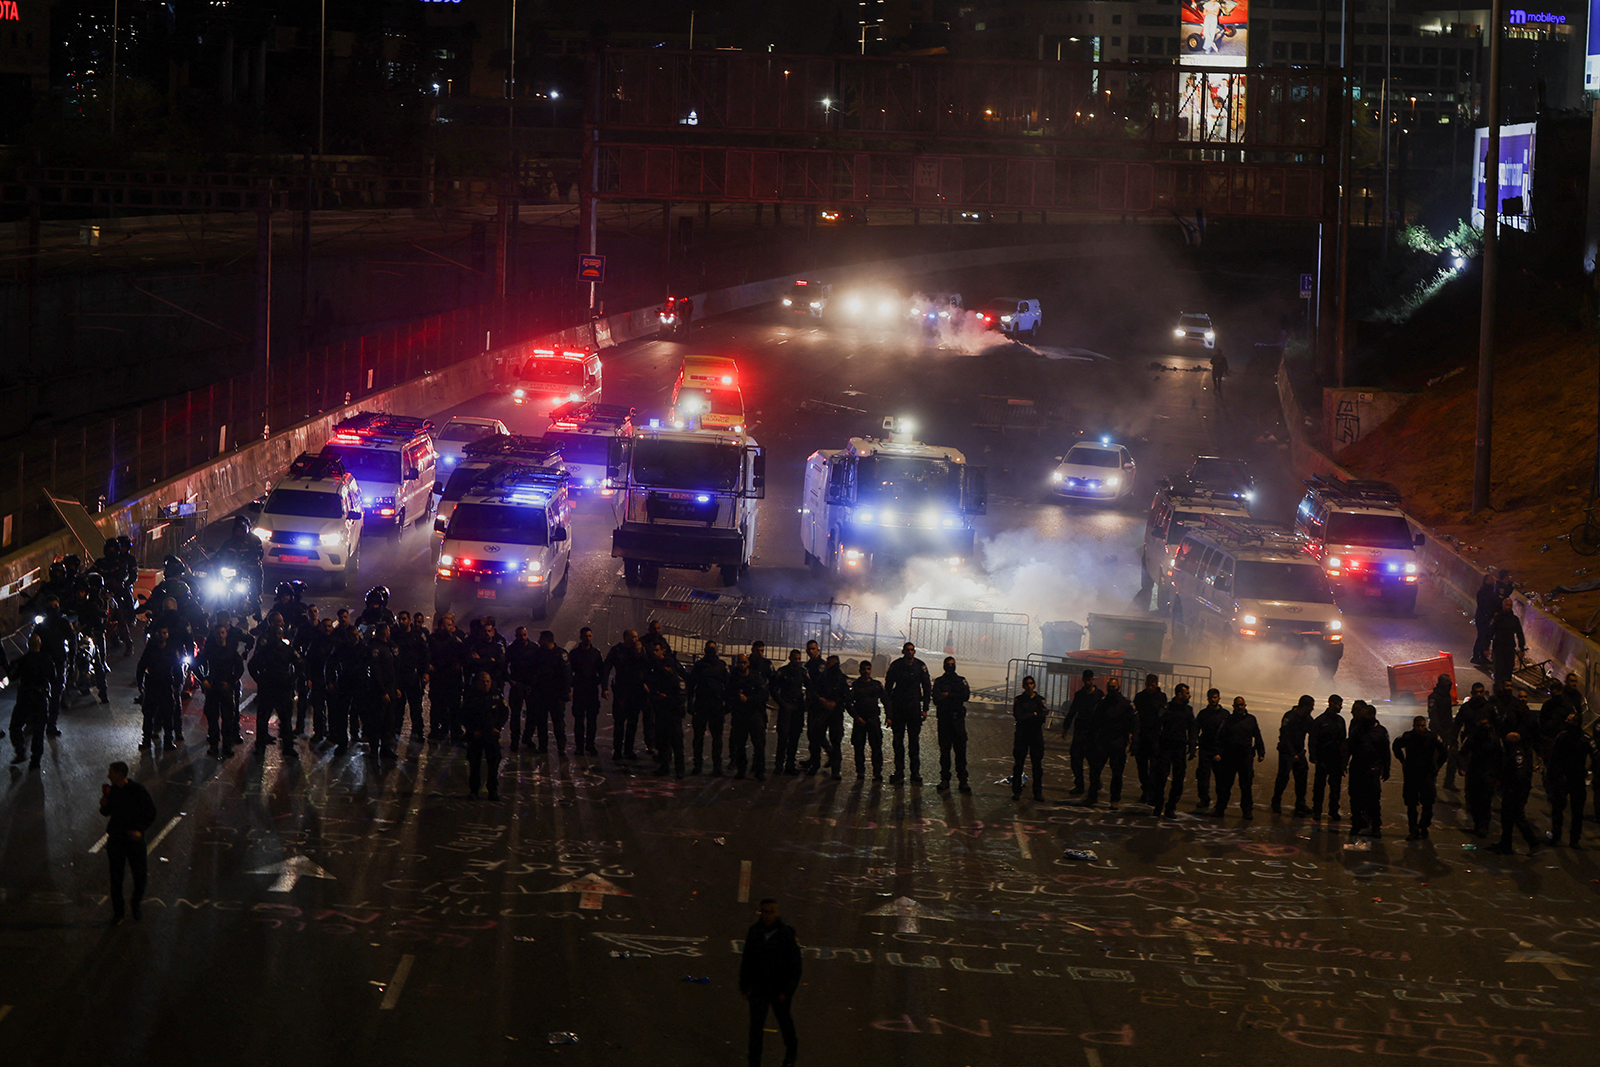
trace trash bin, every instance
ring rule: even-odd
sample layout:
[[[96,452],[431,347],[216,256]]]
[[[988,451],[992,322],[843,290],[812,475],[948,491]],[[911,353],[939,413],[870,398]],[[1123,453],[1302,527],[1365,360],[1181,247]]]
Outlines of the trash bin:
[[[1437,657],[1389,666],[1387,669],[1391,700],[1402,703],[1425,703],[1440,674],[1448,675],[1451,680],[1451,697],[1453,704],[1458,698],[1452,653],[1441,652]]]
[[[1130,617],[1094,614],[1088,615],[1088,630],[1091,647],[1099,649],[1113,649],[1122,651],[1129,658],[1139,660],[1160,660],[1167,626],[1166,620],[1160,617]]]
[[[1042,623],[1041,628],[1043,654],[1048,657],[1065,658],[1083,647],[1084,625],[1070,620],[1062,620]]]

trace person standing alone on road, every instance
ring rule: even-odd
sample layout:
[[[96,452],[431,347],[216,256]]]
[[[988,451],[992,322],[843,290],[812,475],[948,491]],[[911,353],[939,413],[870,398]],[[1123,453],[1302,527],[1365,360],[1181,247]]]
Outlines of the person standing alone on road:
[[[1013,712],[1015,723],[1013,751],[1014,761],[1011,779],[1013,800],[1020,800],[1022,776],[1025,758],[1031,757],[1033,776],[1033,795],[1035,800],[1043,800],[1042,787],[1043,728],[1048,715],[1048,707],[1042,696],[1037,692],[1035,679],[1031,675],[1022,679],[1023,691],[1015,698]]]
[[[765,1025],[769,1010],[774,1015],[785,1046],[784,1067],[794,1067],[798,1044],[791,1006],[802,975],[802,957],[795,930],[781,921],[777,900],[766,897],[759,904],[759,921],[749,929],[742,954],[739,977],[739,989],[749,1006],[748,1053],[750,1067],[760,1067]]]
[[[148,791],[140,784],[129,779],[127,763],[118,761],[110,764],[108,770],[109,783],[103,784],[99,811],[108,818],[105,849],[109,864],[110,896],[113,911],[112,923],[119,923],[124,919],[123,871],[126,866],[132,872],[131,913],[135,922],[141,918],[141,905],[147,882],[147,859],[145,835],[156,818],[156,808]]]
[[[1211,374],[1215,396],[1218,401],[1222,400],[1223,388],[1223,381],[1229,373],[1228,359],[1220,352],[1216,352],[1211,356],[1210,361]]]

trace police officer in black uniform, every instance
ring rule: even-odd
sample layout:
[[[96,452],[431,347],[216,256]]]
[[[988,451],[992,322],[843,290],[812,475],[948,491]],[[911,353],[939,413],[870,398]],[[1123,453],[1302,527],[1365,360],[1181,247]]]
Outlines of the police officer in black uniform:
[[[613,758],[618,761],[636,759],[635,740],[641,714],[648,700],[644,684],[648,664],[643,647],[635,630],[625,630],[621,640],[610,649],[606,656],[603,689],[609,692],[612,703],[613,725]],[[646,733],[643,739],[647,750],[653,749],[654,740]]]
[[[850,685],[849,709],[852,720],[851,742],[854,753],[855,770],[858,782],[865,778],[866,749],[870,747],[873,771],[872,781],[882,781],[883,757],[883,739],[882,720],[885,698],[884,684],[873,677],[871,660],[859,660],[857,677]]]
[[[509,751],[516,753],[521,742],[533,746],[532,732],[533,726],[531,714],[527,716],[526,726],[523,725],[524,711],[529,699],[531,665],[529,661],[536,646],[526,627],[518,626],[506,650],[506,670],[509,683],[506,697],[509,711]]]
[[[431,722],[429,740],[437,742],[451,742],[460,738],[461,730],[456,720],[464,695],[467,650],[451,613],[446,613],[435,620],[435,628],[429,638],[430,671],[429,692]]]
[[[224,753],[231,755],[239,717],[238,690],[246,669],[245,661],[237,646],[229,641],[228,626],[224,620],[215,625],[212,633],[196,659],[195,670],[199,677],[204,700],[203,711],[207,724],[207,755],[215,758]]]
[[[796,649],[791,649],[786,663],[774,671],[769,690],[776,708],[776,741],[774,773],[793,775],[798,773],[796,762],[806,708],[809,674],[801,660],[801,652]]]
[[[1063,738],[1071,731],[1072,738],[1069,751],[1074,783],[1068,795],[1083,795],[1086,787],[1085,767],[1092,751],[1096,727],[1095,718],[1104,693],[1095,682],[1095,672],[1086,668],[1082,673],[1080,684],[1065,708],[1062,726]]]
[[[952,755],[954,759],[954,772],[961,793],[970,795],[971,789],[968,781],[967,752],[966,703],[971,697],[970,685],[956,670],[956,661],[953,656],[945,656],[941,675],[933,681],[932,702],[936,713],[941,775],[938,791],[948,790],[952,777]]]
[[[1391,747],[1388,732],[1377,720],[1376,708],[1365,701],[1359,700],[1352,705],[1352,720],[1347,741],[1348,761],[1348,796],[1350,807],[1350,835],[1364,834],[1374,838],[1381,837],[1381,786],[1389,778],[1391,763]]]
[[[765,741],[768,692],[766,677],[752,668],[749,655],[739,654],[735,656],[727,692],[730,723],[730,761],[736,779],[743,779],[752,766],[754,779],[765,781]],[[747,763],[746,752],[747,742],[753,759]]]
[[[1306,802],[1308,770],[1306,745],[1314,720],[1314,698],[1308,694],[1301,697],[1296,706],[1286,711],[1281,720],[1277,743],[1278,767],[1271,804],[1272,813],[1281,813],[1283,796],[1292,774],[1295,791],[1294,816],[1303,816],[1311,814]]]
[[[885,676],[888,716],[893,738],[895,773],[890,779],[891,784],[901,784],[905,779],[905,766],[908,752],[912,784],[920,785],[920,734],[931,703],[932,681],[926,665],[916,658],[914,644],[908,641],[903,645],[902,656],[889,666]]]
[[[260,640],[249,662],[249,671],[257,686],[256,705],[255,755],[260,759],[273,738],[269,731],[270,719],[277,715],[280,748],[285,758],[296,754],[293,739],[293,708],[299,673],[303,669],[300,657],[285,638],[280,620],[271,633]]]
[[[1152,777],[1151,799],[1153,816],[1175,817],[1177,804],[1182,795],[1189,759],[1195,755],[1198,734],[1195,716],[1190,701],[1190,687],[1184,683],[1178,683],[1171,698],[1163,709],[1159,723]],[[1169,778],[1172,785],[1167,789]]]
[[[505,700],[494,686],[492,675],[488,671],[480,670],[475,673],[462,701],[459,720],[465,735],[469,773],[469,798],[478,799],[481,767],[489,801],[498,801],[498,769],[501,757],[499,739],[507,720],[508,710]]]
[[[1233,702],[1233,709],[1218,731],[1218,750],[1214,760],[1217,770],[1217,796],[1212,815],[1219,818],[1225,814],[1235,781],[1239,783],[1241,818],[1253,819],[1253,762],[1264,761],[1266,751],[1257,720],[1248,710],[1245,698],[1237,695]]]
[[[657,773],[665,776],[671,770],[678,779],[684,776],[683,720],[685,712],[685,699],[680,667],[663,642],[650,646],[648,663],[644,676],[644,688],[652,710],[652,717],[657,730],[656,745]]]
[[[1324,711],[1314,721],[1308,737],[1308,758],[1315,768],[1312,790],[1311,816],[1315,821],[1323,817],[1324,797],[1326,791],[1329,820],[1336,822],[1342,817],[1339,808],[1341,784],[1345,772],[1347,729],[1342,713],[1343,699],[1337,694],[1330,694]]]
[[[1141,803],[1154,803],[1152,797],[1152,766],[1158,754],[1161,713],[1169,700],[1161,688],[1159,675],[1152,673],[1147,675],[1143,689],[1132,698],[1136,714],[1137,726],[1134,748],[1135,765],[1141,789]]]
[[[263,545],[261,540],[251,532],[251,521],[243,515],[234,517],[231,535],[218,547],[215,558],[219,565],[232,566],[248,588],[247,598],[251,613],[258,621],[262,618],[260,602],[264,584],[263,563]]]
[[[721,777],[724,722],[730,671],[721,657],[715,641],[706,641],[703,656],[694,663],[687,674],[686,689],[693,731],[693,760],[690,774],[702,774],[704,745],[707,732],[711,733],[712,774]]]
[[[528,672],[529,734],[537,733],[536,754],[547,753],[549,734],[553,732],[558,755],[566,756],[566,706],[571,697],[572,679],[566,652],[557,645],[552,630],[542,630],[537,645],[527,658]]]
[[[176,749],[180,722],[180,697],[186,671],[182,661],[185,650],[173,641],[166,626],[159,625],[145,647],[135,671],[135,683],[139,690],[144,722],[140,748],[163,743],[167,749]]]
[[[1407,840],[1411,841],[1428,838],[1431,826],[1433,805],[1436,797],[1436,782],[1438,770],[1447,760],[1447,748],[1431,730],[1428,716],[1416,716],[1413,720],[1413,729],[1401,735],[1392,745],[1394,755],[1402,764],[1403,800],[1407,808],[1409,829]]]
[[[571,676],[574,753],[598,757],[595,738],[605,676],[605,664],[603,655],[593,643],[593,630],[585,625],[580,629],[578,643],[566,654]]]
[[[16,764],[23,762],[25,738],[29,744],[30,767],[38,768],[41,762],[47,721],[51,679],[52,661],[43,650],[41,636],[30,633],[27,652],[8,668],[10,681],[15,690],[15,700],[9,725],[14,754],[11,763]]]
[[[1013,745],[1012,797],[1014,801],[1021,798],[1022,778],[1025,758],[1031,758],[1033,777],[1033,798],[1043,801],[1042,784],[1043,731],[1049,713],[1047,704],[1037,691],[1035,678],[1029,674],[1022,681],[1023,689],[1014,700],[1013,715],[1015,723]]]
[[[421,742],[425,737],[423,698],[430,667],[430,651],[428,637],[406,610],[397,613],[396,625],[391,631],[391,642],[395,651],[395,666],[399,692],[394,710],[394,731],[397,736],[401,732],[408,708],[410,723],[410,741]]]
[[[336,644],[329,654],[325,665],[325,682],[328,699],[328,736],[335,747],[335,754],[342,753],[350,743],[353,720],[359,713],[357,701],[365,685],[366,651],[354,624],[335,629]]]

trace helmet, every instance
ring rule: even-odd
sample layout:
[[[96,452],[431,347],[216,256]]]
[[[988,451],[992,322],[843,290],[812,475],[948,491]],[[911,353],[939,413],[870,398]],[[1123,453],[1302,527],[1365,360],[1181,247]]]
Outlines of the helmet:
[[[90,572],[86,578],[86,584],[91,591],[98,591],[104,588],[104,577],[98,572]]]
[[[286,583],[290,587],[288,591],[294,601],[298,603],[302,601],[306,585],[304,581],[299,579],[293,579]]]
[[[62,561],[69,576],[76,576],[82,569],[82,560],[80,556],[76,554],[69,554]]]
[[[386,607],[390,598],[390,590],[385,586],[380,585],[374,587],[367,592],[365,601],[368,606],[377,606]]]
[[[168,555],[163,560],[163,567],[164,577],[169,580],[178,579],[187,573],[187,568],[181,558],[175,555]]]
[[[118,538],[109,538],[104,541],[103,548],[103,555],[108,556],[115,556],[120,546]]]
[[[250,519],[245,516],[241,515],[235,517],[233,521],[233,532],[236,534],[246,534],[250,532],[252,525]]]
[[[48,580],[53,583],[57,583],[63,581],[67,578],[67,570],[64,561],[56,560],[50,564],[48,572]]]
[[[276,584],[274,592],[275,597],[293,596],[296,592],[292,583],[287,580],[283,580]]]
[[[119,535],[115,540],[123,552],[132,554],[133,549],[133,542],[131,537],[127,535]]]

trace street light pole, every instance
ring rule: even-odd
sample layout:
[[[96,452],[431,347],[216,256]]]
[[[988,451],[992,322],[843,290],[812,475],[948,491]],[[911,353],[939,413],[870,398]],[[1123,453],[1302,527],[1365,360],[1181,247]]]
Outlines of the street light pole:
[[[324,154],[324,122],[325,88],[326,32],[326,0],[321,0],[319,28],[319,80],[317,153],[319,158]]]
[[[113,7],[113,16],[111,60],[110,111],[110,135],[115,135],[118,58],[118,38],[120,6],[119,0],[114,0]]]
[[[1483,244],[1477,417],[1475,442],[1472,512],[1476,513],[1490,507],[1492,440],[1494,338],[1496,326],[1496,283],[1500,202],[1500,98],[1504,0],[1491,0],[1489,81],[1487,97],[1488,144],[1484,162],[1484,231]]]

